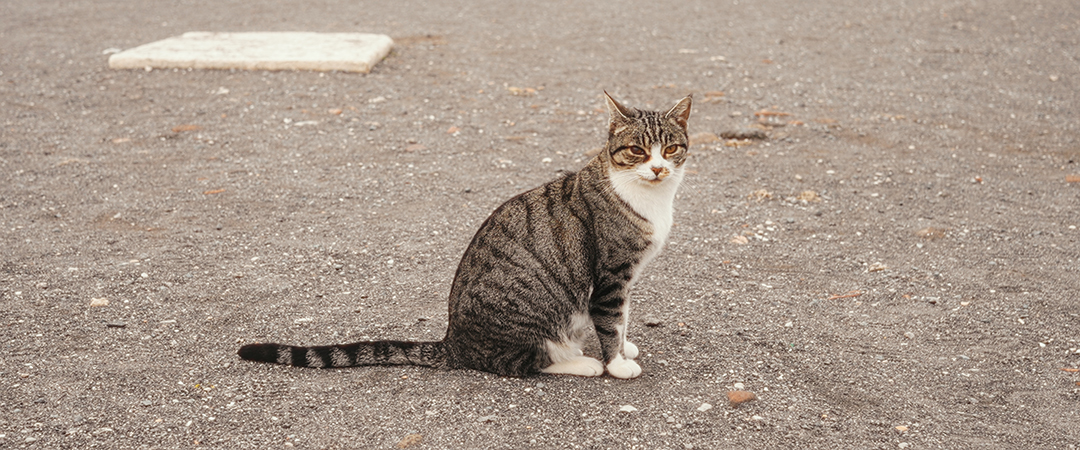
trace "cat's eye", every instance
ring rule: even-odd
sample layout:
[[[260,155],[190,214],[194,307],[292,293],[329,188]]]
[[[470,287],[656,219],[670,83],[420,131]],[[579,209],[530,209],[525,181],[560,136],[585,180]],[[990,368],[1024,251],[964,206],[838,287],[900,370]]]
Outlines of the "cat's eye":
[[[664,156],[670,156],[676,153],[677,153],[680,148],[680,146],[676,145],[671,145],[673,146],[666,147],[664,150]]]
[[[637,156],[645,156],[646,154],[645,150],[643,148],[636,146],[629,146],[628,148],[632,154],[636,155]]]

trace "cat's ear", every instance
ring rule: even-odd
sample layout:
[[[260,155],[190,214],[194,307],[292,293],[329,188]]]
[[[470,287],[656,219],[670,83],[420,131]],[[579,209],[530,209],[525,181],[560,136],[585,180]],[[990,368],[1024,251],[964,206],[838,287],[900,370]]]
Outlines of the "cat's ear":
[[[623,128],[625,123],[637,115],[637,111],[632,108],[627,107],[621,104],[604,91],[606,102],[610,117],[610,130],[612,134],[615,134]]]
[[[664,116],[672,119],[686,131],[691,108],[692,100],[692,93],[681,100],[674,106],[670,110],[666,112]]]

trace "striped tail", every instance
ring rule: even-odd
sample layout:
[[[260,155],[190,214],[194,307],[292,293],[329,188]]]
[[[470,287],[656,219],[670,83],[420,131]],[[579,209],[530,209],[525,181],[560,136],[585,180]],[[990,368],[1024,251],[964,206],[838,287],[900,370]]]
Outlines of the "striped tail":
[[[433,367],[444,367],[446,358],[442,342],[373,341],[339,345],[304,347],[270,343],[244,345],[237,351],[241,359],[302,367],[323,368],[332,368],[377,365],[415,365]]]

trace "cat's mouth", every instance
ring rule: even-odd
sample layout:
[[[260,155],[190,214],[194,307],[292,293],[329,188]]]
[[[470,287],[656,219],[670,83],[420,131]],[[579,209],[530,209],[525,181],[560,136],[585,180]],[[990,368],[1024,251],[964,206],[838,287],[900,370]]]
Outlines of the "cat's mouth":
[[[647,183],[655,185],[660,183],[670,175],[670,173],[666,171],[658,171],[654,170],[650,172],[652,173],[643,174],[639,172],[638,175],[641,180]]]

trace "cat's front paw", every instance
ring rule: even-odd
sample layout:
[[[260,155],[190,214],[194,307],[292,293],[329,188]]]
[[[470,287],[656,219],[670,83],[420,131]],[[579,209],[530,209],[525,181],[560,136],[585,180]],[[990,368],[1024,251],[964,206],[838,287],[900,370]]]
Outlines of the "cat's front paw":
[[[607,364],[606,369],[609,374],[616,378],[625,379],[629,379],[634,378],[640,375],[642,371],[641,367],[634,361],[629,359],[624,358],[620,355]]]
[[[626,359],[633,359],[637,358],[639,354],[639,350],[637,346],[629,341],[625,341],[623,344],[623,353]]]

